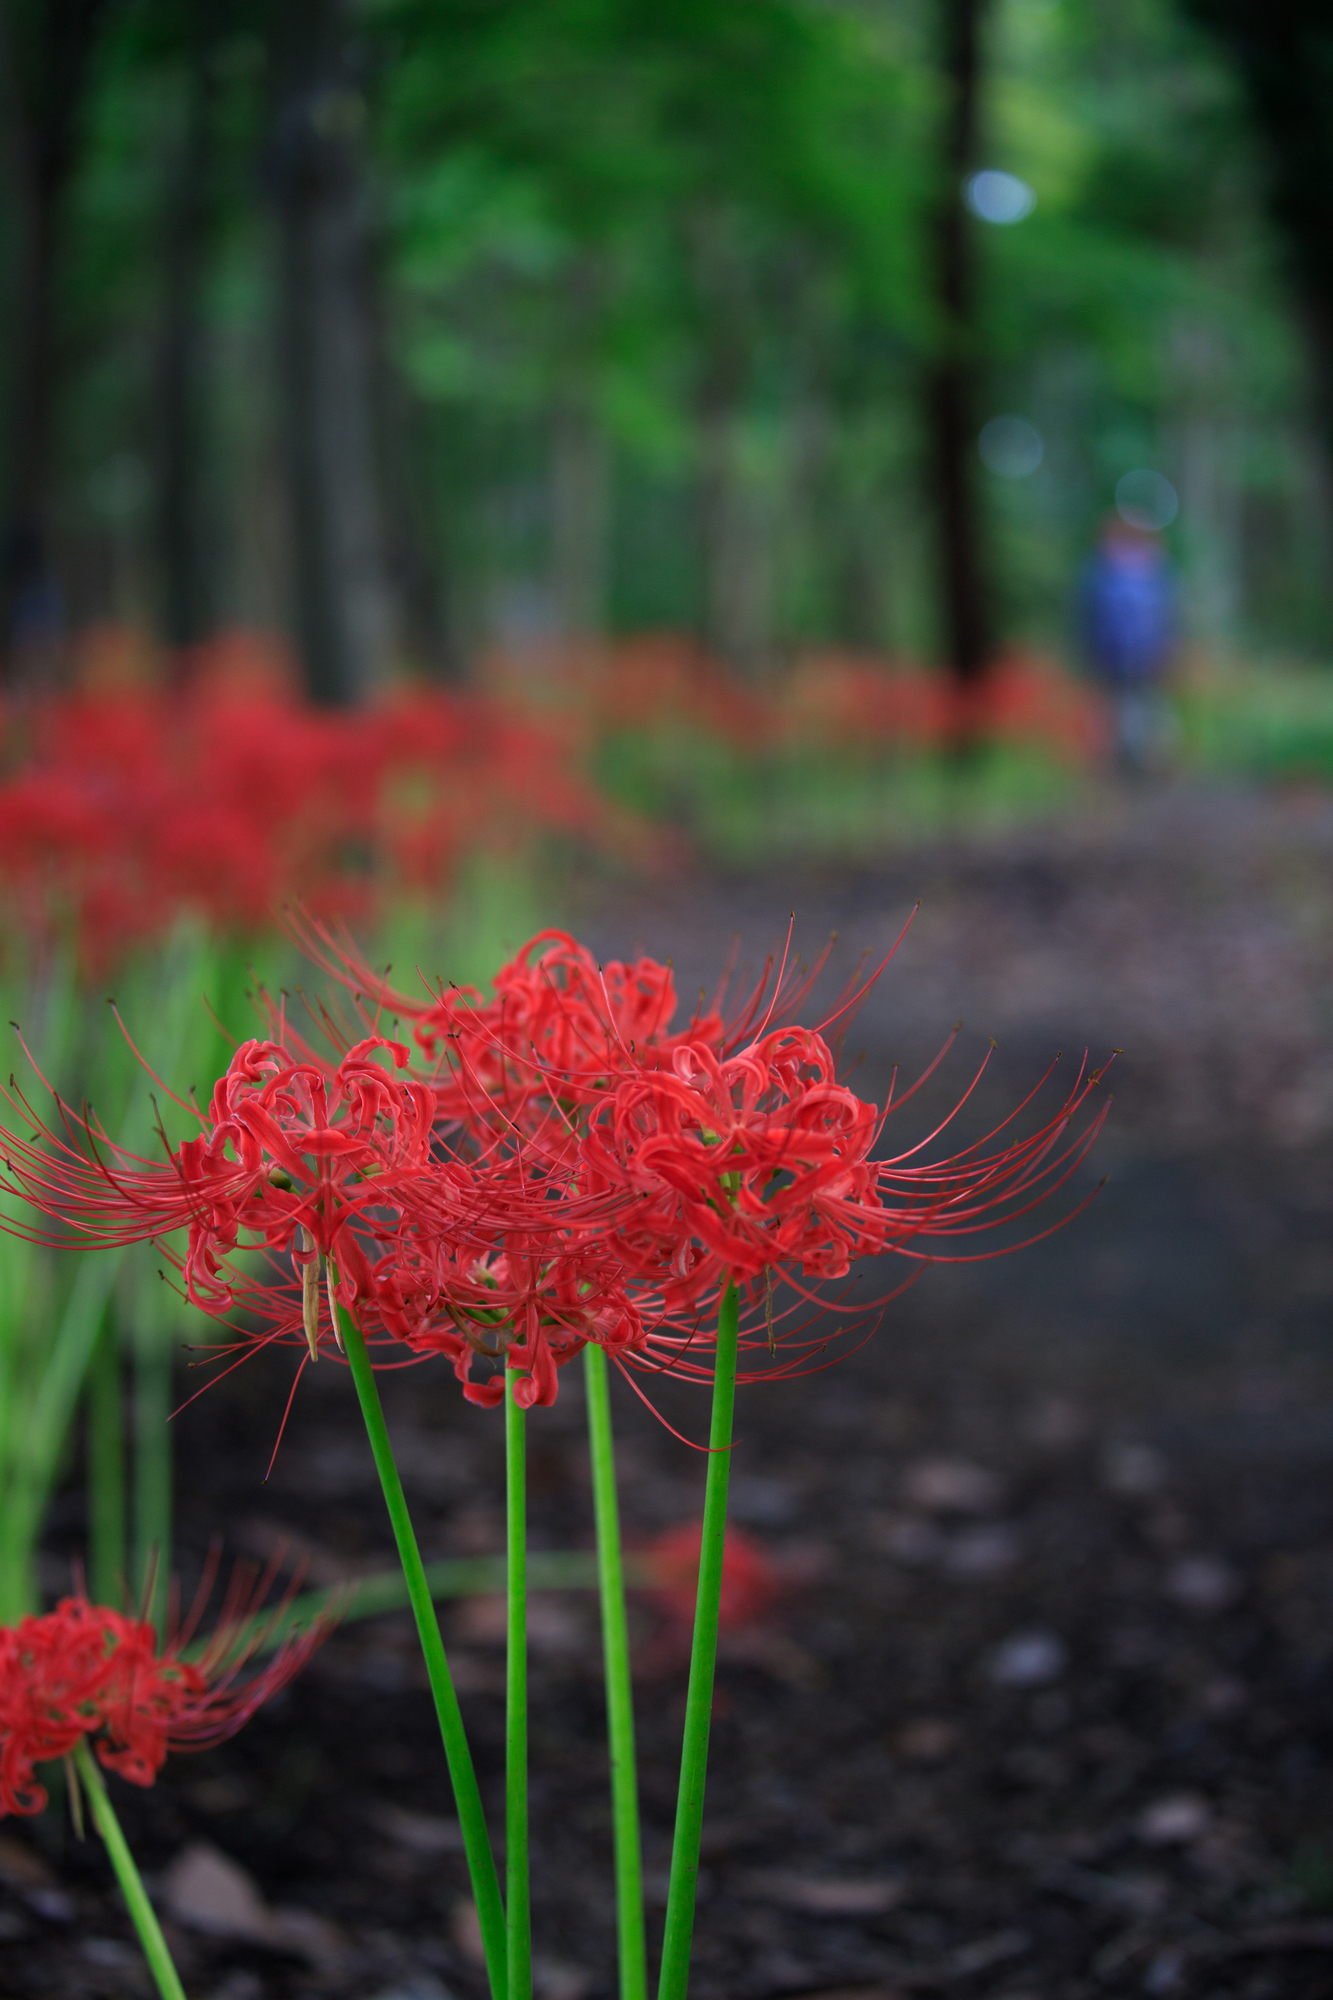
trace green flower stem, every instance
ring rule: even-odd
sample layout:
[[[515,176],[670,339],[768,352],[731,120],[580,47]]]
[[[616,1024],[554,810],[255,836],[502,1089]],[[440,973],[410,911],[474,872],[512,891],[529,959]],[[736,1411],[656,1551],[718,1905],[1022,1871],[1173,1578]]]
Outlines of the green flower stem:
[[[515,1399],[516,1372],[505,1369],[505,1404],[507,1535],[506,1820],[506,1881],[508,2000],[532,2000],[529,1863],[526,1519],[525,1412]]]
[[[124,1427],[124,1389],[115,1321],[109,1310],[104,1318],[90,1362],[86,1386],[88,1521],[91,1589],[96,1602],[105,1605],[121,1604],[127,1585],[126,1482]]]
[[[613,1816],[619,1962],[620,2000],[647,2000],[646,1944],[634,1720],[624,1576],[607,1365],[603,1350],[591,1342],[583,1349],[596,1531]]]
[[[154,1279],[151,1285],[141,1264],[133,1266],[128,1295],[135,1320],[134,1391],[134,1515],[136,1590],[160,1636],[165,1638],[170,1597],[172,1561],[173,1441],[171,1422],[172,1370],[170,1296]]]
[[[718,1636],[737,1362],[739,1304],[734,1282],[729,1281],[719,1305],[710,1441],[697,1595],[659,1990],[659,2000],[685,2000],[688,1987]]]
[[[251,1648],[260,1654],[271,1653],[292,1633],[322,1614],[333,1614],[340,1625],[400,1609],[412,1601],[401,1569],[363,1577],[297,1596],[283,1608],[259,1613],[235,1627],[236,1648]],[[507,1583],[504,1557],[443,1559],[424,1565],[427,1581],[435,1601],[503,1592]],[[527,1588],[546,1590],[597,1589],[598,1583],[597,1558],[592,1551],[528,1552]],[[630,1586],[652,1587],[658,1579],[651,1562],[630,1557],[625,1564]],[[190,1660],[204,1651],[209,1641],[197,1640],[183,1655]]]
[[[126,1903],[162,2000],[186,2000],[183,1986],[108,1793],[103,1777],[85,1737],[81,1737],[73,1753],[74,1763]]]
[[[364,1338],[353,1316],[338,1307],[338,1325],[387,1506],[441,1728],[478,1915],[493,2000],[507,2000],[505,1917],[481,1797],[425,1569],[414,1533]]]

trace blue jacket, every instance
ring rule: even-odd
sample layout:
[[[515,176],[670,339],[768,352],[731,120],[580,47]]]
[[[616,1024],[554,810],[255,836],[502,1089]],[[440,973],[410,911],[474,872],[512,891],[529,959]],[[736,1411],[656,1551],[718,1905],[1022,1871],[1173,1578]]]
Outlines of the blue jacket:
[[[1084,642],[1092,668],[1099,677],[1115,685],[1142,684],[1158,678],[1167,664],[1176,637],[1176,593],[1172,567],[1157,548],[1121,548],[1112,546],[1100,549],[1083,572],[1080,596]]]

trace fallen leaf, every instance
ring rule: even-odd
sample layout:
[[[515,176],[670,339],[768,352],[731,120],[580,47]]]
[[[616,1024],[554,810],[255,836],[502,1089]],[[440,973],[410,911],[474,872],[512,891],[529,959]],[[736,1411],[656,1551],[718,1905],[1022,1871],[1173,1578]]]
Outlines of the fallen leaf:
[[[171,1863],[163,1879],[163,1902],[168,1915],[185,1926],[213,1936],[269,1943],[273,1919],[253,1878],[240,1865],[210,1843],[198,1842],[186,1847]]]
[[[164,1910],[176,1923],[207,1935],[252,1943],[307,1959],[323,1972],[336,1968],[345,1953],[345,1940],[337,1926],[314,1912],[294,1907],[269,1908],[255,1880],[240,1864],[210,1843],[198,1842],[184,1848],[167,1869],[162,1886]]]
[[[295,1906],[278,1906],[272,1910],[270,1917],[270,1942],[275,1946],[305,1958],[320,1971],[327,1974],[336,1971],[342,1963],[346,1950],[346,1938],[336,1924],[315,1912]]]
[[[902,1882],[888,1878],[817,1878],[779,1871],[754,1871],[743,1878],[742,1891],[753,1897],[807,1913],[833,1917],[861,1917],[882,1914],[899,1905],[905,1892]]]
[[[983,1513],[991,1511],[998,1503],[1000,1488],[997,1478],[984,1467],[963,1459],[927,1458],[913,1462],[906,1468],[903,1481],[904,1493],[911,1504],[928,1512],[951,1513]]]
[[[1164,1796],[1146,1807],[1137,1819],[1135,1830],[1140,1840],[1151,1846],[1185,1845],[1196,1840],[1207,1831],[1212,1822],[1212,1810],[1207,1800],[1195,1793],[1178,1793]]]
[[[924,1717],[908,1724],[895,1737],[895,1746],[900,1755],[911,1761],[925,1763],[938,1761],[951,1753],[958,1743],[959,1733],[957,1726],[942,1718]]]
[[[480,1924],[475,1902],[471,1897],[458,1897],[452,1905],[450,1928],[451,1941],[462,1957],[471,1963],[481,1966],[485,1966],[485,1953]]]
[[[457,1820],[410,1810],[389,1802],[376,1802],[368,1809],[367,1818],[372,1826],[390,1840],[411,1852],[428,1855],[462,1851],[463,1843],[461,1829]]]
[[[582,1969],[565,1962],[538,1956],[534,1957],[532,1967],[534,1992],[538,2000],[583,2000],[598,1982],[594,1976]]]

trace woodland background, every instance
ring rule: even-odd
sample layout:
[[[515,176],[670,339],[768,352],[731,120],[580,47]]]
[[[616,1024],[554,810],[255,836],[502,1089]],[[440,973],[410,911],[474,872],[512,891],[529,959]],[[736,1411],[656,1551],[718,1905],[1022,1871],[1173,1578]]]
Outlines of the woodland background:
[[[10,676],[37,681],[69,671],[71,635],[110,625],[153,635],[177,656],[238,627],[288,635],[316,700],[349,703],[398,670],[460,678],[496,649],[664,629],[695,634],[740,676],[760,677],[811,644],[921,657],[975,677],[1002,642],[1069,651],[1072,580],[1125,470],[1156,468],[1181,496],[1171,543],[1184,575],[1190,638],[1213,656],[1323,658],[1333,636],[1328,449],[1333,433],[1332,29],[1318,0],[843,0],[653,0],[8,0],[1,10],[0,496]],[[1030,476],[998,477],[977,459],[977,432],[996,414],[1022,415],[1046,447]],[[970,214],[960,189],[986,167],[1019,176],[1036,196],[1031,215],[1007,227]]]

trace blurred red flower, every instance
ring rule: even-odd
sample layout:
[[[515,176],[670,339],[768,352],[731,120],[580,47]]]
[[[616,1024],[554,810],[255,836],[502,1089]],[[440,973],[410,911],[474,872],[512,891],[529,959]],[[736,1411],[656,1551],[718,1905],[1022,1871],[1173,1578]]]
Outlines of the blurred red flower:
[[[784,1588],[784,1577],[760,1543],[733,1524],[728,1524],[724,1546],[719,1625],[722,1631],[743,1629],[762,1620],[781,1596]],[[702,1525],[696,1521],[666,1530],[637,1554],[652,1580],[653,1594],[668,1618],[688,1631],[693,1628],[702,1543]]]
[[[139,944],[161,937],[187,912],[224,931],[249,933],[268,925],[281,902],[298,895],[313,907],[365,918],[396,893],[444,890],[462,856],[478,850],[510,851],[547,833],[644,851],[645,829],[603,801],[582,776],[560,731],[477,694],[448,690],[400,694],[357,713],[316,710],[274,679],[235,670],[199,677],[184,691],[123,688],[41,697],[0,712],[1,909],[10,925],[29,938],[69,937],[86,970],[101,970]]]
[[[212,1638],[192,1661],[183,1655],[191,1636],[192,1620],[172,1641],[160,1646],[151,1624],[76,1595],[62,1600],[53,1612],[24,1618],[17,1626],[0,1628],[0,1815],[40,1813],[48,1795],[34,1774],[37,1763],[68,1755],[83,1735],[90,1738],[100,1763],[137,1784],[151,1786],[170,1749],[202,1749],[230,1737],[268,1699],[295,1677],[331,1627],[327,1618],[286,1640],[258,1674],[239,1680],[243,1667],[269,1640],[287,1602],[278,1605],[270,1620],[253,1617],[273,1579],[255,1580],[238,1571]]]
[[[383,1361],[447,1357],[473,1403],[495,1404],[508,1368],[526,1405],[553,1403],[560,1369],[593,1341],[622,1366],[709,1379],[716,1306],[729,1283],[740,1290],[743,1349],[767,1351],[763,1375],[800,1372],[828,1347],[830,1315],[867,1312],[814,1294],[812,1284],[849,1277],[853,1260],[893,1253],[914,1273],[927,1262],[996,1254],[1017,1246],[1012,1227],[994,1249],[955,1248],[978,1234],[1017,1223],[1066,1183],[1094,1141],[1106,1111],[1078,1121],[1101,1077],[1083,1066],[1053,1114],[1014,1135],[1023,1104],[994,1131],[940,1160],[924,1151],[954,1114],[905,1152],[877,1158],[887,1119],[912,1093],[880,1109],[838,1080],[832,1046],[816,1028],[771,1025],[802,1003],[814,974],[770,967],[728,1020],[720,998],[676,1031],[671,970],[649,959],[601,968],[567,933],[542,932],[500,973],[494,998],[453,990],[415,1006],[416,1064],[407,1045],[373,1033],[355,1041],[332,1003],[311,1010],[332,1048],[323,1053],[295,1035],[277,1006],[270,1039],[241,1045],[204,1113],[177,1099],[201,1130],[158,1163],[122,1152],[93,1121],[63,1107],[47,1129],[12,1085],[6,1187],[61,1226],[0,1220],[41,1240],[113,1245],[189,1231],[184,1251],[162,1246],[196,1305],[217,1317],[236,1309],[246,1322],[231,1354],[268,1342],[303,1341],[314,1359],[334,1318],[322,1274]],[[315,920],[294,927],[318,961],[352,990],[355,1027],[366,1027],[397,998]],[[845,1020],[870,983],[859,981],[823,1026]],[[814,1314],[808,1339],[791,1322],[808,1305]],[[267,1252],[261,1272],[236,1253]]]

